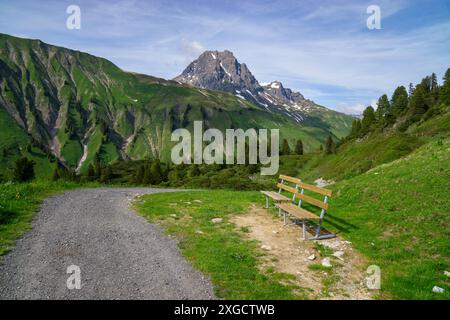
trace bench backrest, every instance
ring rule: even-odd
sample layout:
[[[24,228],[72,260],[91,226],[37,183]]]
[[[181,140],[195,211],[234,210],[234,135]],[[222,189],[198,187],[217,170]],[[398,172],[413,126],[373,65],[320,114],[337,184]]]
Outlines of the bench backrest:
[[[292,201],[294,202],[297,197],[299,200],[298,206],[301,206],[303,201],[322,209],[322,216],[329,206],[328,200],[332,195],[332,191],[327,189],[322,188],[302,182],[300,179],[287,176],[283,175],[280,175],[281,182],[277,184],[279,191],[284,190],[293,194],[293,198]],[[322,201],[310,196],[304,194],[305,189],[306,190],[325,196],[323,201]],[[283,183],[284,181],[288,181],[295,184],[295,187],[292,187]]]

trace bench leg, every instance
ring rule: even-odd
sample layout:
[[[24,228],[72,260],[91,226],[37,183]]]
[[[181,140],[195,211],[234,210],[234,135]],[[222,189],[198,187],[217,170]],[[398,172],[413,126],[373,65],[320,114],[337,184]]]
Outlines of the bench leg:
[[[278,216],[280,219],[281,215],[281,208],[279,208],[278,212]]]
[[[269,208],[269,201],[267,195],[266,198],[266,208]]]
[[[307,240],[306,235],[306,222],[304,219],[302,222],[302,226],[303,240]]]
[[[286,225],[286,212],[283,212],[284,218],[284,225]]]

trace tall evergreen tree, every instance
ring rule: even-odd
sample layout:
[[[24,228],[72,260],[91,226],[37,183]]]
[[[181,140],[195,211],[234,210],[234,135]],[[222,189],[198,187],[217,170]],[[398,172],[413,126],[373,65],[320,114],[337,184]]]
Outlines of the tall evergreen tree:
[[[142,184],[144,180],[145,172],[145,165],[143,164],[138,167],[135,177],[135,183],[140,184]]]
[[[60,180],[61,176],[60,175],[59,168],[60,167],[56,166],[53,172],[52,177],[52,181],[56,181]]]
[[[101,172],[100,181],[102,183],[109,183],[112,177],[112,171],[110,167],[109,166],[105,166],[107,167],[102,168]]]
[[[417,121],[425,114],[429,107],[427,100],[427,93],[426,83],[423,82],[417,86],[412,97],[411,98],[409,107],[411,114],[411,120],[413,121]]]
[[[142,181],[143,184],[147,184],[147,185],[152,183],[152,178],[149,165],[147,164],[143,166],[144,168],[144,173]]]
[[[408,89],[408,96],[411,97],[413,95],[415,88],[413,84],[411,83],[410,82]]]
[[[198,165],[194,165],[196,164],[192,165],[190,170],[189,172],[189,176],[192,177],[199,176],[201,173],[199,168]]]
[[[24,182],[32,180],[35,178],[35,170],[34,172],[35,161],[27,159],[26,156],[15,161],[15,166],[13,172],[13,176],[14,180],[20,182]]]
[[[371,131],[373,126],[375,122],[375,112],[372,106],[368,106],[364,111],[363,114],[363,118],[361,121],[361,136],[363,136],[367,134]]]
[[[350,137],[354,138],[359,136],[361,132],[361,120],[359,119],[354,119],[352,123],[352,127],[350,135]]]
[[[95,180],[95,174],[96,176],[94,166],[91,164],[89,164],[87,172],[87,178],[90,182],[91,181]]]
[[[298,155],[303,155],[303,144],[301,139],[298,139],[296,143],[295,153]]]
[[[281,154],[284,155],[289,155],[291,152],[289,144],[286,138],[285,140],[284,138],[281,150]]]
[[[407,108],[408,104],[408,94],[405,87],[404,86],[401,86],[397,87],[392,96],[391,103],[391,107],[395,116],[401,115]]]
[[[331,137],[332,136],[329,136],[326,141],[325,148],[325,154],[329,155],[335,152],[334,143]]]
[[[439,91],[439,103],[442,104],[449,106],[450,106],[450,68],[448,68],[443,78],[443,84],[440,88]]]
[[[159,160],[157,160],[153,162],[150,168],[151,179],[151,183],[157,185],[155,184],[160,184],[162,181],[162,171],[161,166]]]
[[[376,122],[377,120],[379,126],[382,127],[386,126],[385,115],[389,113],[390,109],[390,104],[386,93],[379,98],[377,105],[378,106],[376,112]]]

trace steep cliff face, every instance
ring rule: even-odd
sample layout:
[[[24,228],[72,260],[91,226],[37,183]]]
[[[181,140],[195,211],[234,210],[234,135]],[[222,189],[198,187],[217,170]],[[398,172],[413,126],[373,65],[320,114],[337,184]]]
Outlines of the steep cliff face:
[[[58,160],[73,168],[83,171],[96,157],[107,163],[120,159],[142,159],[148,157],[157,157],[168,161],[171,146],[170,135],[173,130],[180,127],[191,129],[195,120],[203,120],[206,127],[225,128],[279,128],[283,137],[293,140],[300,137],[305,140],[306,148],[314,148],[324,141],[329,131],[326,127],[297,125],[281,114],[274,114],[263,110],[251,102],[225,92],[205,90],[149,76],[125,72],[107,60],[84,53],[46,44],[38,40],[22,39],[0,34],[0,105],[2,120],[21,132],[24,138],[14,142],[9,138],[0,143],[0,148],[6,150],[0,160],[5,164],[34,148],[50,158]],[[240,65],[240,74],[247,74],[242,81],[250,83],[255,79]],[[3,136],[14,137],[13,131],[4,126],[0,130]],[[228,72],[232,67],[223,65]]]

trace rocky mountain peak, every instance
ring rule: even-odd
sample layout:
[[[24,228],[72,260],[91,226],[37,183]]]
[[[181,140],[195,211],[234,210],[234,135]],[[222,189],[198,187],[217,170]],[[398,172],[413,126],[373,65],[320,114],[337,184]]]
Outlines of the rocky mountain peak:
[[[248,90],[254,94],[261,87],[245,64],[240,64],[231,51],[226,50],[224,51],[206,51],[200,55],[198,59],[189,64],[187,68],[177,77],[173,80],[183,83],[189,84],[193,86],[208,89],[226,91],[235,93],[236,91]]]
[[[277,110],[289,115],[294,121],[299,122],[306,118],[308,113],[317,106],[313,101],[308,100],[300,93],[284,87],[280,81],[274,81],[260,85],[246,65],[238,61],[232,52],[228,50],[222,51],[205,51],[183,71],[181,75],[178,76],[173,80],[200,88],[230,92],[238,97],[252,102],[264,108],[269,111]]]

